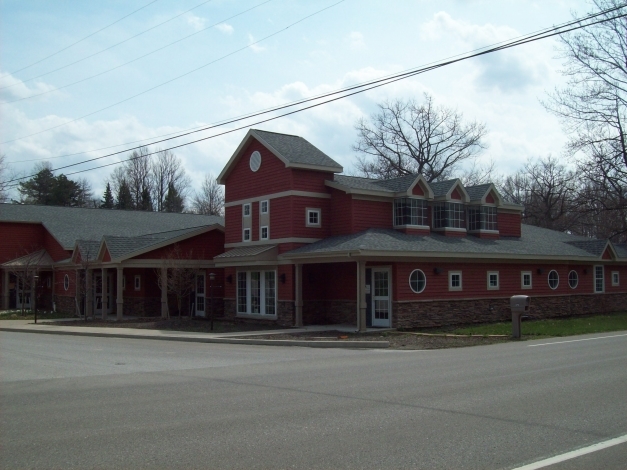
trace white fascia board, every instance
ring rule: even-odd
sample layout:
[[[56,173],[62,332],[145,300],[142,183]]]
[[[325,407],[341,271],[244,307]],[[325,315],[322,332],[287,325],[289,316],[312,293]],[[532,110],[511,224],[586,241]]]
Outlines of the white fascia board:
[[[330,187],[344,192],[347,194],[355,194],[364,195],[377,196],[389,198],[395,198],[395,193],[388,192],[384,191],[360,190],[361,189],[350,188],[336,182],[326,180],[325,185]]]
[[[344,168],[340,166],[336,167],[323,166],[310,164],[298,163],[294,163],[288,162],[290,163],[286,163],[286,167],[290,168],[303,169],[313,170],[317,171],[333,173],[342,173]]]
[[[426,199],[433,199],[434,195],[432,190],[428,183],[422,174],[419,174],[414,181],[410,186],[406,192],[402,193],[398,193],[399,197],[402,194],[409,196],[412,196],[412,192],[416,185],[422,182],[423,189],[427,188],[426,189],[427,194],[423,197]]]

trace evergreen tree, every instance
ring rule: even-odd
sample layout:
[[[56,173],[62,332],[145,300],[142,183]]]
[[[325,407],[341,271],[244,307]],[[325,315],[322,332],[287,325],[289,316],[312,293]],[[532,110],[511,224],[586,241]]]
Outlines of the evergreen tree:
[[[120,183],[117,194],[117,198],[116,208],[123,210],[130,210],[134,209],[132,195],[128,184],[124,179]]]
[[[24,198],[26,203],[31,204],[52,205],[55,182],[55,177],[49,165],[44,164],[39,167],[39,171],[30,179],[24,182],[20,182],[18,190]]]
[[[55,176],[50,165],[46,163],[35,167],[36,174],[31,179],[20,183],[18,190],[20,192],[25,203],[29,204],[52,205],[74,207],[85,206],[91,196],[91,191],[87,182],[83,180],[77,181],[71,180],[62,174]]]
[[[150,190],[146,187],[145,186],[141,193],[141,197],[139,205],[138,210],[148,211],[152,211],[153,209],[152,201],[150,193]]]
[[[177,190],[174,184],[170,183],[168,187],[168,191],[165,198],[163,206],[165,212],[183,212],[184,208],[183,199]]]
[[[114,205],[114,200],[109,182],[107,182],[106,188],[104,193],[103,198],[101,201],[100,208],[107,209],[113,209],[115,204]]]

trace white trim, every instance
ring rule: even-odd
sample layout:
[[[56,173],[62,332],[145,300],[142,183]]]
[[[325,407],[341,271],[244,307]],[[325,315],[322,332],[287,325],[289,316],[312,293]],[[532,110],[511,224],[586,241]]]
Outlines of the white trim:
[[[67,274],[64,275],[64,279],[63,286],[65,291],[67,291],[69,290],[70,282],[69,275]]]
[[[373,327],[391,327],[392,323],[393,303],[393,298],[392,294],[393,290],[392,281],[392,271],[391,267],[380,266],[370,267],[371,271],[371,277],[370,281],[371,285],[371,322]],[[375,304],[376,300],[382,300],[381,298],[377,299],[375,293],[375,285],[374,280],[376,272],[383,272],[387,273],[388,286],[387,287],[387,296],[378,296],[381,297],[387,297],[388,317],[386,323],[385,319],[381,320],[375,320]]]
[[[450,232],[467,233],[467,229],[465,228],[445,227],[441,227],[443,228],[431,228],[432,231],[437,232]]]
[[[250,203],[257,202],[285,197],[295,196],[316,198],[325,199],[330,199],[331,195],[327,193],[323,193],[303,191],[293,190],[289,190],[287,191],[279,192],[252,198],[241,199],[225,203],[224,206],[227,207],[231,207],[241,205],[245,203]]]
[[[603,265],[594,265],[593,268],[594,269],[593,274],[593,292],[596,294],[605,292],[605,270]],[[602,272],[601,280],[602,282],[602,288],[601,290],[597,290],[597,268],[601,268]]]
[[[551,290],[556,290],[559,286],[559,274],[556,269],[551,269],[547,275],[547,283]],[[551,284],[550,277],[553,272],[556,274],[557,278],[557,282],[554,288]]]
[[[252,211],[252,205],[249,201],[248,203],[243,203],[242,206],[242,217],[251,217]],[[246,212],[246,208],[248,208],[248,215]]]
[[[260,227],[259,238],[261,240],[268,240],[270,239],[269,234],[269,227],[267,226],[262,226]],[[264,238],[263,234],[263,230],[265,229],[266,231],[266,235]]]
[[[263,214],[269,214],[269,201],[270,200],[267,199],[259,201],[259,211],[260,215]],[[266,203],[266,209],[264,212],[263,209],[263,203]]]
[[[243,228],[242,237],[243,243],[250,244],[248,243],[252,241],[251,232],[251,228]],[[248,238],[246,238],[246,234],[248,234]]]
[[[126,276],[124,275],[122,275],[122,289],[123,291],[126,290]]]
[[[532,273],[531,271],[521,271],[521,289],[532,289],[533,282],[533,278]],[[524,279],[527,274],[529,277],[529,285],[525,285]]]
[[[306,227],[309,227],[320,228],[322,224],[321,223],[321,209],[319,208],[308,208],[310,207],[306,208]],[[310,220],[310,214],[314,214],[312,213],[316,213],[317,215],[318,222],[316,223],[311,223]]]
[[[141,290],[141,275],[135,275],[134,278],[134,290],[137,291]]]
[[[279,280],[278,271],[276,268],[266,269],[246,269],[236,270],[235,281],[235,290],[236,316],[240,317],[266,319],[277,319],[278,313],[278,288]],[[268,271],[274,273],[274,314],[265,314],[266,303],[265,275]],[[251,313],[250,311],[252,304],[251,277],[252,272],[259,273],[259,307],[260,313]],[[240,312],[239,295],[239,276],[241,273],[245,274],[246,290],[246,312]]]
[[[285,238],[275,239],[271,241],[273,245],[284,243],[312,243],[322,240],[319,238],[312,238],[290,237]],[[264,240],[262,241],[239,242],[224,244],[225,248],[233,248],[245,246],[263,245],[268,243],[268,241]]]
[[[620,275],[619,271],[611,271],[611,285],[614,287],[620,286]]]
[[[579,280],[579,276],[576,270],[570,270],[568,274],[568,284],[570,288],[574,290],[575,289],[578,287]],[[576,281],[574,286],[571,285],[571,274],[574,273],[576,277]]]
[[[488,271],[487,274],[487,290],[500,290],[500,280],[499,271]],[[492,276],[496,276],[496,286],[491,286],[490,277]]]
[[[463,289],[462,271],[449,271],[448,274],[448,285],[449,291],[462,291]],[[452,283],[452,279],[454,275],[459,275],[459,284],[461,285],[453,287]]]
[[[430,232],[430,226],[420,225],[410,225],[404,224],[406,225],[396,225],[395,224],[394,229],[406,229],[425,230],[429,230]]]

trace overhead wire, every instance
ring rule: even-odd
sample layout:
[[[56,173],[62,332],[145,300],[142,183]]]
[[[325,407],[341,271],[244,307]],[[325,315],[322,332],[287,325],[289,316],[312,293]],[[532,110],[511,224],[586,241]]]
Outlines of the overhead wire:
[[[10,75],[14,75],[14,74],[29,68],[51,58],[85,40],[110,27],[114,25],[145,8],[155,3],[160,0],[153,0],[143,6],[139,8],[111,23],[93,32],[69,45],[41,59],[26,66],[3,75],[3,76]]]
[[[622,6],[610,9],[552,27],[515,39],[498,43],[494,47],[490,46],[479,52],[460,54],[453,59],[437,62],[430,65],[391,76],[387,78],[375,80],[349,88],[340,92],[332,92],[325,96],[337,94],[349,90],[356,90],[319,103],[314,104],[236,128],[230,129],[226,131],[170,147],[163,150],[172,150],[241,130],[251,126],[261,124],[310,109],[398,81],[439,68],[480,56],[544,39],[615,19],[626,17],[627,13],[584,24],[583,23],[604,14],[611,13],[625,7],[627,3]],[[69,168],[105,158],[139,148],[139,147],[129,149],[67,165],[54,169],[53,171]],[[295,105],[285,105],[266,112],[262,112],[245,118],[232,120],[222,124],[207,127],[201,130],[206,130],[271,112]],[[123,160],[65,174],[68,176],[123,163]],[[191,134],[200,131],[192,131],[175,137],[154,142],[158,143]],[[35,174],[3,182],[6,184],[35,176]],[[144,154],[135,158],[145,158],[158,152]],[[311,98],[306,101],[316,100],[321,98]],[[14,188],[17,184],[9,186]],[[303,100],[297,104],[303,104]]]
[[[93,75],[65,85],[47,90],[43,92],[10,101],[5,101],[0,104],[8,104],[27,100],[70,87],[98,77],[128,65],[196,35],[213,28],[225,22],[242,15],[272,1],[273,0],[267,0],[232,16],[228,17],[192,33],[126,62]],[[206,0],[206,1],[186,11],[120,42],[100,51],[41,75],[10,85],[0,88],[2,90],[17,86],[66,68],[93,57],[120,45],[175,19],[213,0]]]
[[[238,53],[279,34],[287,30],[293,26],[321,13],[345,1],[346,0],[340,0],[332,4],[300,19],[279,30],[276,31],[260,39],[211,61],[168,80],[129,97],[105,107],[79,117],[45,129],[37,132],[6,141],[0,142],[0,144],[5,144],[25,139],[72,123],[114,107],[118,105],[129,101],[182,78]]]

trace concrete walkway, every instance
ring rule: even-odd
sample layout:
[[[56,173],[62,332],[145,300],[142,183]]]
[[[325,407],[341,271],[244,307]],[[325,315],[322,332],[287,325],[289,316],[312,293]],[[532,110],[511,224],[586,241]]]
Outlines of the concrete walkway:
[[[300,340],[284,340],[262,339],[258,337],[276,334],[290,334],[306,332],[327,331],[356,332],[355,326],[347,325],[318,325],[287,329],[221,333],[201,332],[203,333],[165,330],[107,327],[98,327],[58,325],[54,322],[78,320],[74,318],[66,319],[40,320],[36,324],[31,320],[6,320],[0,321],[0,331],[6,331],[47,334],[125,338],[212,343],[287,346],[298,346],[324,348],[356,348],[360,349],[383,348],[389,347],[389,342],[385,341]],[[368,332],[382,332],[380,328],[374,329],[369,327]],[[242,338],[247,336],[256,338]]]

